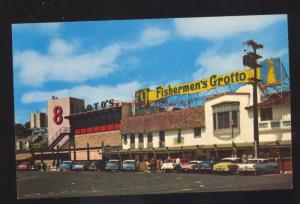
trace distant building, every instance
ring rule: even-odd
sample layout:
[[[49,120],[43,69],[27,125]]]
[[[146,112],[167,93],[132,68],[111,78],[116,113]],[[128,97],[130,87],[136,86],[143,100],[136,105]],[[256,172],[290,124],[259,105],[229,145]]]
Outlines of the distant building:
[[[30,119],[30,127],[31,129],[42,128],[47,126],[47,117],[46,113],[38,112],[39,111],[32,113],[31,112]]]

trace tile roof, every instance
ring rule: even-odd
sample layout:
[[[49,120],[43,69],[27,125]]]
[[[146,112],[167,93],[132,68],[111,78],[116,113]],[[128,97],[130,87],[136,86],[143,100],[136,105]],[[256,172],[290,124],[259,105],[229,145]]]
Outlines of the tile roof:
[[[204,106],[199,106],[180,110],[171,111],[167,111],[154,113],[150,113],[140,116],[131,116],[121,120],[121,134],[136,133],[140,133],[154,131],[158,131],[172,129],[202,127],[206,124],[205,123]]]
[[[250,95],[250,93],[236,92],[225,92],[227,93],[218,94],[211,97],[206,98],[205,101],[205,102],[208,101],[212,100],[219,97],[226,95],[235,95],[233,96],[238,95]]]
[[[285,104],[289,104],[290,102],[290,92],[282,92],[282,94],[278,93],[279,94],[275,94],[275,93],[270,96],[265,100],[259,103],[258,102],[258,107],[268,107],[274,105]],[[248,108],[252,108],[252,106],[247,106],[249,107],[245,107]]]

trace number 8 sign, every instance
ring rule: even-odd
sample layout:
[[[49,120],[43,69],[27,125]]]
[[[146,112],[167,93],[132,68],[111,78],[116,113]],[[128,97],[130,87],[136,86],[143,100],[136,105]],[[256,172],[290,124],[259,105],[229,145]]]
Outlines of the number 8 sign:
[[[63,115],[62,117],[63,110],[61,106],[55,106],[53,110],[54,116],[53,115],[53,120],[55,124],[60,125],[63,121]]]

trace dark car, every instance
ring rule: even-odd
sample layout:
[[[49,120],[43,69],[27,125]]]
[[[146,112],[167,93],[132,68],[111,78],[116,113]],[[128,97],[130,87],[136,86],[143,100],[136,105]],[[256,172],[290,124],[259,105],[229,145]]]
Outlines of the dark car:
[[[110,171],[120,170],[121,165],[119,160],[110,160],[106,163],[105,168],[105,170]]]
[[[138,170],[137,166],[137,162],[134,160],[124,160],[122,163],[122,168],[120,168],[124,171],[136,171]]]
[[[89,163],[88,168],[89,171],[101,171],[105,170],[105,162],[103,160],[99,160],[97,161],[93,161]]]
[[[217,162],[216,161],[215,159],[206,159],[200,163],[198,163],[195,167],[195,171],[198,172],[212,172],[213,165]]]

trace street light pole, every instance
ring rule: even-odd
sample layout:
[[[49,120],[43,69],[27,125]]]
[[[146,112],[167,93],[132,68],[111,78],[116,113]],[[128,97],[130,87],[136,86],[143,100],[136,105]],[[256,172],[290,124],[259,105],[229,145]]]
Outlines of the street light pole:
[[[252,80],[253,90],[253,116],[254,132],[254,136],[255,154],[255,158],[257,158],[259,154],[259,137],[258,122],[258,118],[257,99],[257,87],[258,83],[257,74],[257,67],[261,67],[259,66],[261,65],[257,64],[257,60],[262,57],[257,54],[257,49],[263,48],[263,46],[262,44],[258,44],[252,40],[248,40],[245,44],[252,47],[253,51],[254,52],[248,52],[247,55],[244,56],[243,60],[243,64],[246,66],[248,66],[253,69],[254,75]]]

